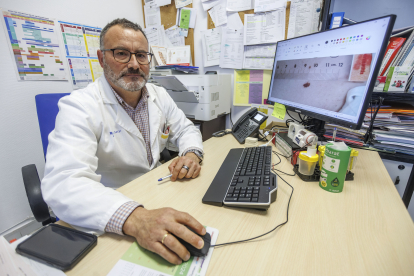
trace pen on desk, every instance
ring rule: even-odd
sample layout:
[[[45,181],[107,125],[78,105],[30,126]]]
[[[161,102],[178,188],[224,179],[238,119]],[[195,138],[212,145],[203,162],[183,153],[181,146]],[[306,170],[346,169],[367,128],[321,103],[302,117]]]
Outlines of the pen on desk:
[[[172,174],[168,175],[157,180],[160,181],[161,181],[172,176]]]
[[[333,133],[333,142],[335,142],[336,135],[337,131],[337,129],[335,126]]]

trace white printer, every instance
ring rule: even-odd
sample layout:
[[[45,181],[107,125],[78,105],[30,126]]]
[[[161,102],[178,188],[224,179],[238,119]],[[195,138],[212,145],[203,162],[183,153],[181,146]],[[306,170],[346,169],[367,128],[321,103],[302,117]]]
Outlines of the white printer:
[[[192,75],[152,76],[153,80],[165,88],[177,105],[185,114],[189,118],[202,121],[208,121],[216,118],[219,116],[231,113],[230,112],[231,84],[231,74],[217,74],[197,75]]]

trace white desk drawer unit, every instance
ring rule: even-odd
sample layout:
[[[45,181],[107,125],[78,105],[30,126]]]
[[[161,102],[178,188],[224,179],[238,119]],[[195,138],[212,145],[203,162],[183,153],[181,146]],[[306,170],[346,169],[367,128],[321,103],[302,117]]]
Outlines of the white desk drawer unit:
[[[391,178],[394,183],[396,188],[400,195],[402,197],[406,188],[411,172],[413,168],[413,164],[409,163],[391,160],[386,159],[382,159],[383,162]],[[412,219],[414,220],[414,204],[412,199],[409,204],[408,209]]]

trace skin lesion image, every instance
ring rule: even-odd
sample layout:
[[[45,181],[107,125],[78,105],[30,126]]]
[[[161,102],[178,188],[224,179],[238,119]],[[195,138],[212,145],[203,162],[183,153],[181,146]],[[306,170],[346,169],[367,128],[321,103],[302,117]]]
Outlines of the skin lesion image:
[[[371,71],[371,64],[374,54],[368,53],[366,54],[347,55],[341,56],[303,59],[278,61],[276,65],[276,71],[274,75],[274,82],[271,94],[274,97],[286,100],[293,102],[337,112],[355,115],[362,100],[365,87]]]

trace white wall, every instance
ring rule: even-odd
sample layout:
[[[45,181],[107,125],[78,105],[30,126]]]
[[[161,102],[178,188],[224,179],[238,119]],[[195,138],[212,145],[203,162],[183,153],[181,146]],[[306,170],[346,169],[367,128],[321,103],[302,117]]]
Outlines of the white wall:
[[[44,160],[35,104],[35,95],[42,93],[63,93],[72,91],[72,85],[67,81],[32,81],[18,82],[14,70],[14,62],[11,57],[4,28],[4,20],[1,16],[0,39],[0,171],[1,175],[0,184],[0,233],[24,220],[32,215],[25,192],[21,174],[21,167],[30,164],[36,164],[40,177],[43,178]],[[69,22],[102,27],[113,19],[120,17],[124,17],[143,26],[143,14],[140,0],[96,0],[92,1],[78,0],[65,1],[43,0],[0,0],[0,7]]]

